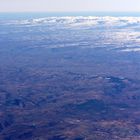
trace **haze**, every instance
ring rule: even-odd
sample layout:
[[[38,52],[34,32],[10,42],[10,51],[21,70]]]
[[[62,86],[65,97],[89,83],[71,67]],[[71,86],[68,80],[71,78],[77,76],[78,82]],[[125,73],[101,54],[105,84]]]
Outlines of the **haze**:
[[[125,12],[123,11],[132,12],[139,12],[140,10],[140,1],[138,0],[0,0],[0,12],[54,12],[59,11],[61,12],[66,11],[66,12],[70,11],[74,12],[83,11],[108,11]]]

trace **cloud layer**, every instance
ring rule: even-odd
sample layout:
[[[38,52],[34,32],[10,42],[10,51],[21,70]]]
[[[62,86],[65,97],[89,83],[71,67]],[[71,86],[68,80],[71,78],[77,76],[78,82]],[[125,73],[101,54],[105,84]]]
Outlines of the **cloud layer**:
[[[72,26],[94,26],[92,27],[101,26],[119,27],[132,26],[136,26],[140,25],[140,17],[95,17],[89,16],[91,17],[55,17],[39,18],[27,20],[16,20],[10,21],[6,24],[11,24],[28,25],[38,25],[42,24],[55,25],[53,24],[57,25]]]
[[[35,26],[40,28],[35,28],[36,29],[40,32],[41,36],[37,34],[36,40],[53,40],[51,43],[51,47],[56,47],[56,45],[54,41],[62,41],[62,44],[59,43],[59,47],[74,46],[89,47],[93,48],[98,47],[106,47],[107,49],[111,49],[124,52],[132,52],[130,51],[136,52],[140,51],[140,28],[139,30],[140,24],[140,17],[95,17],[91,16],[87,17],[81,17],[50,17],[40,18],[21,20],[0,21],[0,24],[5,26],[10,25],[11,27],[15,26],[19,26],[22,27],[18,29],[21,29],[27,27],[27,31],[32,29],[30,26]],[[29,40],[36,37],[33,33],[33,37],[27,36],[29,35],[23,36],[22,35],[22,39]],[[73,39],[77,40],[81,40],[77,43],[69,44]],[[58,31],[55,35],[50,33],[53,31],[54,32],[57,30],[63,32],[58,34]],[[69,35],[69,40],[67,44],[65,35]],[[69,30],[69,31],[74,30],[72,29],[76,29],[74,33],[73,31],[71,33],[67,31]],[[49,36],[46,35],[46,33],[49,33]],[[42,45],[42,47],[46,46],[47,45]],[[33,32],[34,34],[34,29],[33,27]],[[60,29],[64,29],[65,30],[60,30]],[[51,36],[50,38],[48,37]],[[58,48],[58,43],[57,46]]]

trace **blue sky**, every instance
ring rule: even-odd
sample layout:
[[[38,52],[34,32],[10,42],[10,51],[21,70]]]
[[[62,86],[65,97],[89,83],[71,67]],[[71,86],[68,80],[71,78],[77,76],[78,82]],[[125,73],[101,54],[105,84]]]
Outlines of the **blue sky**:
[[[0,12],[13,12],[36,11],[75,11],[118,11],[116,12],[123,11],[140,11],[140,0],[0,0]]]

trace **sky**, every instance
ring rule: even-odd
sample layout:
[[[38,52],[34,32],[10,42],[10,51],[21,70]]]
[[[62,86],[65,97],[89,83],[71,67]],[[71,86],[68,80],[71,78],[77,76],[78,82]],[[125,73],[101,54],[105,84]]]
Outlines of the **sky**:
[[[0,0],[0,12],[57,12],[55,11],[61,12],[65,11],[66,12],[73,12],[78,11],[76,12],[85,11],[111,11],[120,12],[124,11],[131,12],[140,12],[140,0]]]

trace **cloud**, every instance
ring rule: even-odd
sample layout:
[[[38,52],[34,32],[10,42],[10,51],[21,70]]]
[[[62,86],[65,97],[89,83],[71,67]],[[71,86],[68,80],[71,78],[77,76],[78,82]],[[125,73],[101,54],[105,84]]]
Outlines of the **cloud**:
[[[94,27],[102,26],[109,27],[115,27],[115,28],[119,27],[136,26],[140,25],[140,17],[108,17],[110,16],[102,17],[95,17],[91,16],[87,17],[82,17],[82,16],[80,17],[53,17],[39,18],[28,20],[13,20],[8,22],[7,24],[31,25],[34,26],[42,24],[50,25],[54,25],[54,24],[59,26],[68,27],[72,26],[73,27],[89,27],[87,26]],[[2,20],[1,23],[2,25]]]

